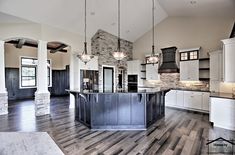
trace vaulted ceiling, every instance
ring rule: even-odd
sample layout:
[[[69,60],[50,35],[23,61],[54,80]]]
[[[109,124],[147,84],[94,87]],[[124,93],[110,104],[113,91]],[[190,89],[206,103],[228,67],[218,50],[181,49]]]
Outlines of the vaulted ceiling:
[[[22,23],[32,22],[50,25],[56,27],[72,32],[84,35],[84,0],[11,0],[0,0],[0,23],[5,22],[17,22],[15,23],[24,22]],[[155,23],[158,23],[169,16],[212,16],[216,17],[220,16],[222,17],[235,16],[235,0],[160,0],[156,0]],[[134,41],[151,29],[151,10],[152,0],[121,0],[121,37],[130,41]],[[102,29],[113,34],[117,34],[117,0],[87,0],[87,30],[88,36],[92,37],[98,29]]]

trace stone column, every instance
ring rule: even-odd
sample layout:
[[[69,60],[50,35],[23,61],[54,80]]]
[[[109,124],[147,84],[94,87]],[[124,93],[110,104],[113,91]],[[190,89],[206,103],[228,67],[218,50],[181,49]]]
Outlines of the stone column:
[[[38,43],[38,56],[37,75],[37,90],[35,93],[35,115],[38,116],[50,114],[50,94],[48,90],[47,75],[47,42],[45,41],[39,40]]]
[[[5,81],[5,62],[4,57],[5,59],[4,52],[5,54],[4,45],[4,41],[0,41],[0,115],[8,114],[8,94],[6,90]]]

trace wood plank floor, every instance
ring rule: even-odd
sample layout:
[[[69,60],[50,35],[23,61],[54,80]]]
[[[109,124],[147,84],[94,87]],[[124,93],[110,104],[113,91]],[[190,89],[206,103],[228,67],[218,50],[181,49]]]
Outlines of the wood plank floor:
[[[39,117],[34,117],[34,105],[32,100],[12,102],[9,103],[9,115],[0,116],[0,132],[19,131],[26,132],[41,131],[48,132],[65,154],[72,155],[110,155],[114,154],[123,155],[129,154],[132,155],[141,154],[152,155],[156,154],[171,155],[176,155],[180,154],[185,155],[202,154],[206,154],[207,148],[206,144],[208,139],[214,139],[222,136],[223,138],[230,139],[235,139],[235,132],[218,128],[212,128],[210,125],[208,115],[189,112],[166,108],[166,116],[162,119],[153,125],[146,131],[91,131],[79,123],[74,121],[74,115],[73,110],[69,109],[69,97],[58,97],[51,99],[51,115]]]

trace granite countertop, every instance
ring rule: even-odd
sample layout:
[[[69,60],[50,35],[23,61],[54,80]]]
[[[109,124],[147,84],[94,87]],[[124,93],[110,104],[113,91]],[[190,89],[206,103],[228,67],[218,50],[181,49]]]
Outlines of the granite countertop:
[[[232,93],[228,93],[216,92],[211,92],[210,97],[222,98],[229,99],[235,99],[235,97]]]
[[[147,90],[149,89],[144,90],[140,90],[136,92],[120,91],[122,92],[103,92],[99,91],[95,92],[82,92],[78,90],[70,90],[66,89],[67,93],[68,92],[74,93],[72,92],[76,93],[91,94],[98,94],[96,93],[101,94],[113,94],[117,93],[115,94],[126,93],[140,93],[153,94],[159,92],[165,91],[169,91],[171,89],[166,89],[162,88],[164,89]]]

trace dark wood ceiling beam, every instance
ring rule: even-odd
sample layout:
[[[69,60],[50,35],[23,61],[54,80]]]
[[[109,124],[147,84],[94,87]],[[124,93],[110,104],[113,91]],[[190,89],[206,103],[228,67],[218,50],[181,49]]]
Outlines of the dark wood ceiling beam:
[[[62,50],[67,52],[68,51],[63,49],[67,47],[67,45],[63,44],[61,45],[58,47],[54,49],[50,50],[50,53],[55,53],[59,51],[63,52],[62,51]]]
[[[19,39],[17,45],[16,43],[15,47],[21,49],[25,43],[26,41],[26,39]]]
[[[54,48],[51,47],[47,45],[47,49],[51,51],[50,52],[53,50],[55,50],[59,52],[62,52],[66,53],[67,51],[65,48],[64,50],[65,46],[67,47],[67,45],[63,44],[64,47],[62,48],[61,47],[63,46],[61,45],[60,47]],[[37,44],[31,43],[30,43],[26,41],[24,44],[24,46],[32,47],[36,48],[39,46]],[[15,46],[20,42],[17,40],[12,40],[5,43],[13,44]],[[61,48],[62,49],[59,49],[57,48]]]

